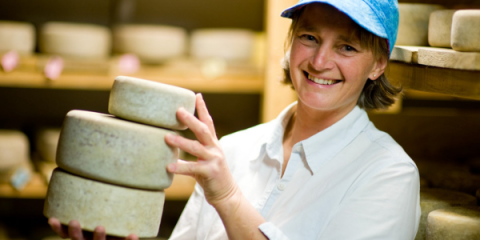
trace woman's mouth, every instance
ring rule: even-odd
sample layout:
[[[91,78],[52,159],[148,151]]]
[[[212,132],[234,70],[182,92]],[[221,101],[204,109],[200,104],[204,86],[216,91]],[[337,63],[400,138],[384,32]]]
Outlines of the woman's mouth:
[[[330,85],[335,84],[341,81],[342,80],[335,80],[327,79],[317,78],[313,76],[306,72],[304,72],[305,75],[309,80],[314,82],[318,84],[325,85]]]

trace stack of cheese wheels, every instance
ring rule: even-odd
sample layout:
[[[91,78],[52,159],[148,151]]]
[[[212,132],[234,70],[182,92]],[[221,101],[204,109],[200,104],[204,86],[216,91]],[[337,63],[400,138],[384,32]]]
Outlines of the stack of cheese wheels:
[[[451,41],[451,45],[454,50],[459,51],[480,52],[480,10],[460,10],[455,12],[453,16],[452,23]]]
[[[471,240],[480,239],[480,207],[476,206],[461,206],[457,207],[454,207],[436,210],[431,212],[428,217],[428,224],[426,238],[428,240]]]
[[[450,9],[445,10],[438,10],[431,13],[430,15],[428,31],[428,42],[430,46],[437,47],[444,47],[451,48],[451,41],[452,19],[454,14],[456,10]]]
[[[199,29],[192,32],[191,37],[191,43],[190,50],[191,54],[194,58],[202,60],[212,58],[218,58],[230,61],[247,61],[251,59],[255,40],[255,33],[249,30],[239,29]]]
[[[55,162],[56,156],[57,147],[60,134],[60,128],[44,128],[37,131],[36,138],[36,149],[38,153],[38,158],[34,160],[35,165],[40,173],[45,179],[47,182],[50,180],[52,172],[57,166]]]
[[[172,58],[178,57],[184,54],[186,46],[187,33],[183,28],[159,25],[146,25],[126,24],[124,25],[118,25],[113,28],[113,41],[114,51],[121,53],[129,53],[137,55],[143,63],[147,63],[156,64]]]
[[[65,57],[91,59],[105,58],[109,56],[111,49],[111,34],[109,29],[103,26],[91,24],[70,23],[60,22],[47,22],[42,28],[40,34],[40,43],[39,47],[42,52],[49,54],[59,55]]]
[[[18,52],[19,54],[23,54],[27,55],[32,53],[35,45],[35,29],[33,25],[29,23],[22,22],[6,21],[0,21],[0,53],[7,52],[12,50]]]
[[[417,234],[414,240],[421,240],[425,239],[427,223],[427,218],[430,212],[434,210],[454,206],[476,206],[476,200],[473,196],[459,192],[441,189],[422,189],[420,192],[420,197],[421,215],[420,222]]]
[[[23,132],[15,130],[0,130],[0,183],[9,183],[18,188],[22,188],[29,179],[29,176],[32,170],[29,154],[29,144],[28,139]]]
[[[48,217],[55,217],[63,224],[68,224],[72,219],[78,220],[84,230],[92,231],[99,225],[104,226],[108,235],[121,237],[125,237],[132,233],[140,237],[155,237],[158,233],[165,195],[163,190],[171,185],[174,175],[166,171],[166,166],[178,159],[178,149],[168,146],[164,140],[166,133],[177,134],[174,130],[185,129],[185,126],[176,120],[176,111],[180,106],[193,114],[195,103],[195,94],[189,90],[151,81],[121,76],[116,78],[110,94],[109,111],[113,115],[77,110],[73,110],[67,113],[60,136],[56,158],[59,167],[53,172],[45,203],[44,214]]]
[[[429,4],[401,3],[400,3],[399,6],[399,24],[398,33],[397,37],[396,44],[401,45],[428,46],[428,31],[430,14],[434,11],[443,9],[441,5]]]

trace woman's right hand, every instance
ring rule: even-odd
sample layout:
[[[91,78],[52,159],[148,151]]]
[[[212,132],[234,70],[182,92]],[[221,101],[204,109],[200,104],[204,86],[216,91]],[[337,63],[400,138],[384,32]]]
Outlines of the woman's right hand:
[[[68,227],[61,224],[58,219],[51,217],[53,218],[49,218],[48,222],[54,232],[55,232],[62,238],[69,238],[73,240],[83,240],[90,239],[94,240],[119,239],[123,238],[111,237],[107,238],[104,226],[97,226],[93,233],[86,232],[82,231],[81,227],[78,221],[74,220],[70,221]],[[125,238],[125,240],[138,240],[138,238],[134,233]]]

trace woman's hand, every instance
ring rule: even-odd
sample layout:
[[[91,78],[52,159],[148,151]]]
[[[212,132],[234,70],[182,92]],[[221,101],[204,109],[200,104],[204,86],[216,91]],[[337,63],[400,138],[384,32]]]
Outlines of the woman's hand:
[[[93,233],[87,232],[82,231],[80,224],[75,220],[70,221],[68,227],[62,226],[58,219],[54,218],[49,218],[48,222],[52,229],[54,231],[62,238],[69,238],[73,240],[83,240],[90,239],[94,240],[119,239],[123,238],[111,237],[107,238],[105,228],[101,226],[96,227]],[[131,234],[124,240],[138,240],[138,236]]]
[[[215,206],[229,200],[232,197],[239,192],[238,188],[232,177],[229,169],[225,160],[224,154],[219,144],[215,131],[212,119],[201,94],[196,94],[196,107],[199,119],[182,108],[177,111],[177,118],[189,128],[195,135],[198,140],[191,140],[170,134],[166,135],[165,139],[168,144],[174,147],[177,147],[197,157],[197,162],[189,162],[180,160],[176,163],[167,166],[167,170],[173,173],[192,176],[201,185],[204,190],[206,199],[211,205]]]

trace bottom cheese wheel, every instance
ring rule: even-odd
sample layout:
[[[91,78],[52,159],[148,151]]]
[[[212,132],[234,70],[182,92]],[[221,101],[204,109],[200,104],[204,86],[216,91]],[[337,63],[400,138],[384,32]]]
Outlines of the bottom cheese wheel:
[[[476,199],[472,196],[464,193],[441,189],[421,189],[420,194],[421,217],[419,226],[415,240],[421,240],[425,239],[426,232],[427,218],[430,212],[437,209],[445,208],[453,206],[476,206]]]
[[[58,219],[62,224],[67,224],[72,220],[77,220],[85,231],[92,231],[98,226],[104,226],[107,234],[111,236],[125,237],[132,233],[140,237],[155,237],[158,233],[165,197],[164,191],[160,191],[142,190],[122,187],[86,179],[66,172],[58,168],[54,170],[51,178],[44,207],[44,215],[49,218],[54,217]]]
[[[428,217],[428,222],[426,240],[476,240],[480,239],[480,207],[476,206],[469,206],[467,207],[454,207],[436,210],[431,212]]]

